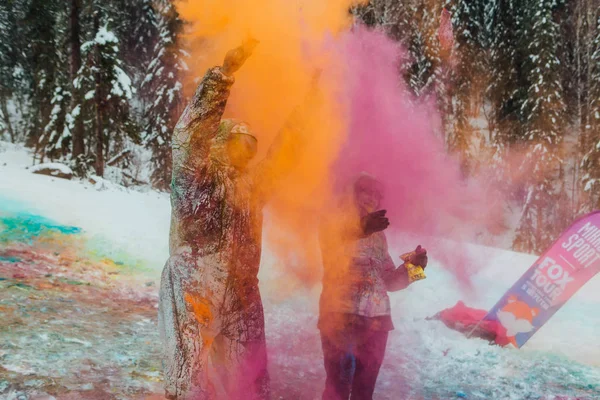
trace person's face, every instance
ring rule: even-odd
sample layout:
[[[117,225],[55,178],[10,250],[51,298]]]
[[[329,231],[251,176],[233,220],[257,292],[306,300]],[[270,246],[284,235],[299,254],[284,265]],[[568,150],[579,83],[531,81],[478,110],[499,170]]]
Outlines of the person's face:
[[[383,197],[381,190],[375,185],[360,185],[356,190],[356,199],[359,207],[369,213],[373,212],[378,210],[381,204]]]
[[[227,152],[230,163],[233,167],[239,170],[244,170],[257,153],[257,141],[252,135],[233,133],[227,142]]]

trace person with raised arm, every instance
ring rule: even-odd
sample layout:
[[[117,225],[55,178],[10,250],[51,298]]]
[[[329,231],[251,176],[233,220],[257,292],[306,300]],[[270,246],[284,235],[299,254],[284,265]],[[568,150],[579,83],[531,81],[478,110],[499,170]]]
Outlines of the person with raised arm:
[[[241,46],[228,52],[222,66],[209,69],[175,127],[173,138],[172,212],[170,238],[170,256],[162,272],[159,299],[159,329],[164,352],[163,357],[166,396],[170,399],[188,399],[199,400],[220,397],[231,399],[269,399],[270,392],[263,310],[257,277],[261,255],[262,209],[279,183],[296,164],[300,138],[306,128],[306,117],[315,103],[317,73],[304,104],[296,108],[276,138],[265,159],[252,168],[248,165],[256,154],[258,142],[247,123],[222,118],[234,79],[234,75],[251,55],[258,42],[249,39]],[[219,379],[214,380],[209,372],[209,360]],[[224,391],[224,395],[217,396],[217,385]]]

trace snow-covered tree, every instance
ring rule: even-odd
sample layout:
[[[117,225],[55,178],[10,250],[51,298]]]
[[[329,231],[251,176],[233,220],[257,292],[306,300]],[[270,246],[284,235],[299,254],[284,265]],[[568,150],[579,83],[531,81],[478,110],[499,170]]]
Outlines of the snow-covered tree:
[[[5,127],[8,131],[10,140],[24,142],[29,128],[30,119],[28,118],[31,100],[31,81],[29,71],[29,65],[27,61],[27,45],[28,41],[26,37],[25,15],[28,10],[29,0],[11,0],[1,2],[3,9],[0,18],[3,22],[1,28],[3,37],[0,43],[2,57],[0,69],[0,108]],[[9,114],[9,104],[11,109]]]
[[[31,0],[28,5],[23,23],[25,28],[23,33],[26,40],[26,63],[25,68],[29,84],[29,93],[30,105],[28,118],[29,124],[27,144],[37,149],[39,140],[43,133],[45,128],[49,121],[53,106],[52,103],[59,64],[57,37],[57,18],[58,2],[54,0]]]
[[[39,140],[39,146],[38,151],[40,154],[40,161],[43,163],[45,156],[53,160],[66,155],[69,151],[70,142],[71,136],[69,126],[67,120],[70,116],[68,107],[70,102],[70,93],[67,84],[56,84],[54,95],[51,101],[52,106],[53,106],[48,124],[45,126],[44,131]]]
[[[522,73],[523,56],[519,50],[521,39],[524,35],[523,28],[523,15],[515,0],[494,0],[493,4],[487,8],[486,19],[490,34],[491,62],[490,80],[488,90],[489,96],[493,106],[492,110],[494,123],[494,129],[492,133],[493,142],[500,147],[508,146],[518,142],[524,137],[520,128],[523,118],[522,106],[526,93],[526,83]]]
[[[52,106],[48,120],[36,145],[36,155],[42,163],[47,156],[52,160],[63,157],[70,152],[71,138],[70,131],[65,129],[65,121],[69,112],[70,90],[72,84],[69,77],[69,59],[66,49],[66,44],[68,40],[67,28],[69,15],[66,9],[57,8],[55,15],[56,20],[55,35],[55,45],[56,53],[53,60],[56,64],[54,74],[54,79],[52,83],[53,94],[49,104]]]
[[[131,80],[124,70],[122,61],[119,57],[119,41],[112,30],[106,25],[100,26],[100,16],[95,15],[95,21],[96,31],[92,39],[84,43],[81,48],[84,62],[74,83],[76,88],[84,93],[83,104],[78,112],[83,112],[88,126],[94,133],[94,137],[87,140],[94,143],[95,170],[99,176],[103,176],[106,156],[120,152],[128,139],[137,141],[134,125],[129,115],[129,102],[132,98],[135,90],[132,86]]]
[[[63,132],[63,136],[69,135],[71,138],[71,158],[74,172],[81,174],[85,168],[85,135],[83,119],[81,112],[83,100],[81,91],[74,83],[76,80],[82,64],[81,51],[81,11],[82,5],[81,0],[70,0],[69,17],[69,35],[68,46],[70,50],[69,61],[70,93],[70,101],[68,114],[65,116],[66,122],[65,127],[69,132]]]
[[[412,61],[407,77],[407,82],[417,97],[424,97],[435,94],[439,109],[445,122],[449,113],[448,92],[448,69],[441,57],[441,49],[437,33],[440,25],[440,18],[443,8],[443,4],[426,0],[421,2],[414,8],[416,12],[410,25],[412,33],[409,49],[409,56]]]
[[[368,4],[355,9],[355,14],[359,20],[370,26],[382,29],[393,39],[401,44],[408,53],[401,66],[401,73],[409,87],[416,97],[426,98],[429,94],[437,94],[438,105],[445,109],[445,100],[446,88],[438,39],[436,33],[439,26],[439,17],[443,5],[441,1],[425,0],[410,0],[399,2],[380,0],[372,0]]]
[[[152,160],[153,168],[151,180],[153,186],[162,190],[166,190],[170,187],[171,173],[171,136],[181,109],[183,95],[181,78],[186,67],[184,61],[185,53],[180,49],[179,38],[183,24],[174,6],[168,1],[163,1],[158,3],[157,13],[159,38],[154,48],[154,58],[148,66],[148,70],[142,85],[142,92],[147,104],[144,119],[145,123],[143,135],[143,142],[152,152]]]
[[[12,8],[8,2],[0,2],[0,137],[14,142],[16,138],[8,110],[8,101],[13,92],[14,86],[13,74],[15,65],[14,58],[14,44],[12,40],[15,26]]]
[[[163,1],[161,0],[118,0],[123,3],[123,7],[127,11],[114,16],[119,19],[117,32],[122,44],[121,49],[122,57],[125,62],[131,69],[131,73],[137,75],[139,72],[140,80],[144,78],[146,69],[153,56],[153,50],[158,38],[158,20],[157,9]],[[169,5],[173,2],[168,1]]]
[[[521,166],[523,173],[526,178],[523,210],[513,246],[518,250],[530,252],[541,252],[549,245],[564,226],[565,210],[561,209],[564,199],[563,187],[560,180],[563,160],[560,154],[566,119],[558,53],[560,28],[554,19],[553,10],[554,0],[530,0],[525,11],[527,20],[526,35],[521,39],[529,44],[525,48],[527,56],[523,67],[527,80],[527,96],[522,106],[522,113],[527,116],[525,123],[525,144],[529,150]]]
[[[451,69],[452,99],[452,116],[453,124],[447,135],[447,143],[449,151],[458,157],[465,175],[469,174],[474,167],[477,156],[477,144],[482,141],[478,132],[470,121],[478,117],[482,106],[482,100],[487,69],[485,48],[484,15],[484,3],[480,0],[459,0],[450,9],[453,19],[455,41],[454,54],[456,65]]]
[[[586,195],[583,205],[583,211],[590,211],[596,209],[600,209],[600,13],[596,13],[595,35],[592,45],[591,58],[589,61],[590,86],[587,98],[589,104],[587,108],[588,114],[586,126],[584,128],[583,138],[580,142],[582,146],[583,159],[581,163],[582,173],[582,183],[584,191]]]
[[[503,196],[511,201],[521,198],[520,182],[513,182],[510,178],[515,175],[509,156],[511,152],[523,139],[524,134],[523,130],[524,116],[522,108],[527,92],[527,85],[523,71],[523,64],[524,54],[520,49],[523,44],[521,39],[525,36],[524,29],[524,18],[522,0],[489,0],[484,7],[484,17],[485,31],[487,36],[486,42],[489,46],[488,78],[486,92],[486,98],[489,103],[489,107],[486,111],[489,130],[489,139],[491,150],[492,177],[498,190]]]

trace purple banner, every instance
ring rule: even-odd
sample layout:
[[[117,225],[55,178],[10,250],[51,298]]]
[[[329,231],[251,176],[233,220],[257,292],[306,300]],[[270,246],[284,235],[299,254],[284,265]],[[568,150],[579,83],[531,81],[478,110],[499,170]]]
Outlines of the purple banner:
[[[590,279],[600,271],[600,212],[594,212],[579,219],[568,229],[561,236],[507,292],[486,316],[483,320],[497,320],[506,330],[506,336],[513,345],[520,348]]]

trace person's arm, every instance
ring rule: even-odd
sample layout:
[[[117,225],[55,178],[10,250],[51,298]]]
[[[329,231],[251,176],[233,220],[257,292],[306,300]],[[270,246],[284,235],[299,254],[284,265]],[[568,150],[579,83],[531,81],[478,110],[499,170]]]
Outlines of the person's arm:
[[[339,210],[329,212],[322,218],[321,229],[328,231],[328,236],[332,236],[342,241],[355,240],[361,239],[369,236],[377,232],[385,230],[389,225],[389,221],[386,215],[387,210],[380,210],[365,215],[361,217],[352,205],[341,205]]]
[[[391,292],[405,289],[411,284],[406,266],[406,262],[426,268],[428,262],[427,251],[419,245],[416,250],[410,254],[412,256],[397,268],[396,268],[390,255],[389,256],[387,241],[384,242],[386,256],[383,262],[383,278],[386,285],[386,289]]]
[[[408,276],[408,272],[404,264],[401,265],[396,268],[391,257],[387,251],[386,247],[386,256],[383,262],[383,279],[386,286],[387,291],[393,292],[405,289],[410,285],[409,277]]]
[[[182,114],[175,128],[173,138],[173,150],[187,149],[190,145],[194,145],[195,157],[207,157],[210,146],[210,142],[218,132],[219,124],[227,103],[230,93],[230,89],[234,81],[234,77],[223,74],[222,67],[215,67],[208,70],[191,100]]]
[[[210,142],[218,133],[219,125],[227,103],[234,80],[233,74],[239,69],[251,54],[257,42],[253,41],[247,41],[241,46],[228,52],[226,56],[222,67],[214,67],[208,70],[191,100],[182,114],[174,130],[172,147],[173,151],[173,166],[181,166],[188,155],[191,146],[194,150],[194,157],[205,158],[209,155]]]
[[[257,195],[263,204],[267,202],[275,191],[278,184],[290,174],[293,169],[299,162],[303,145],[307,135],[307,122],[314,111],[319,105],[320,98],[318,90],[318,82],[320,75],[320,70],[313,75],[309,90],[303,102],[295,108],[282,127],[270,147],[265,158],[256,166],[255,173]]]
[[[387,241],[384,235],[383,244],[385,257],[383,260],[382,270],[384,283],[385,283],[387,291],[393,292],[406,289],[410,284],[408,272],[404,264],[401,265],[396,268],[389,252]]]

